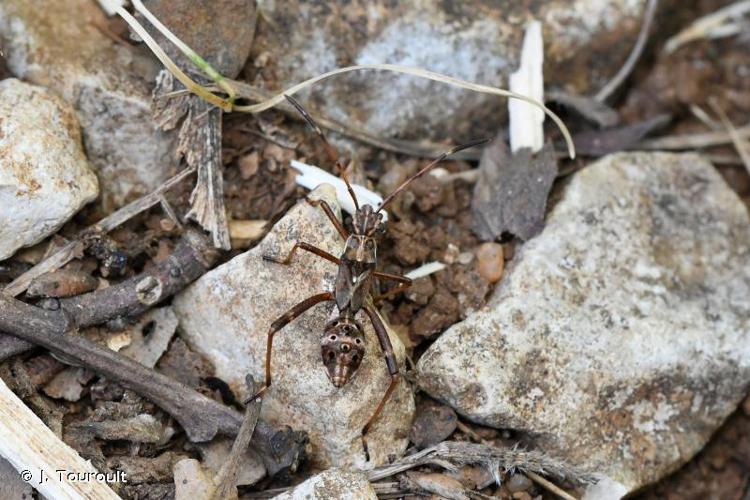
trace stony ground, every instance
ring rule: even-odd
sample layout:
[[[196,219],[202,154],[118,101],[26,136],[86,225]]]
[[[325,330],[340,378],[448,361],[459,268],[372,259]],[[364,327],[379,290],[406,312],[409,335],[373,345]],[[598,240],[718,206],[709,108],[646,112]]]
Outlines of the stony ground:
[[[393,220],[379,248],[380,270],[401,274],[431,260],[447,263],[446,270],[417,281],[409,292],[386,301],[379,309],[405,347],[405,366],[414,367],[442,333],[483,307],[505,280],[503,269],[511,265],[524,243],[508,234],[485,246],[472,229],[473,184],[462,180],[446,183],[430,175],[416,181],[392,208]],[[98,466],[127,466],[142,482],[125,487],[120,493],[126,498],[162,498],[173,494],[172,465],[185,456],[206,460],[206,451],[190,443],[174,422],[148,401],[88,371],[69,367],[50,354],[34,351],[0,364],[0,375],[50,427],[58,429],[66,441]],[[659,135],[705,132],[706,126],[687,110],[691,104],[709,110],[712,96],[735,124],[745,125],[750,112],[750,52],[747,34],[725,40],[695,42],[671,57],[657,55],[665,37],[696,16],[712,11],[725,2],[704,0],[665,18],[645,55],[617,99],[616,108],[627,123],[635,123],[662,112],[673,113],[673,121]],[[229,219],[277,221],[308,193],[295,185],[289,161],[295,159],[326,165],[323,147],[302,123],[271,111],[260,118],[230,115],[223,117],[222,159],[225,168],[224,187]],[[750,491],[750,400],[745,400],[694,458],[672,474],[633,496],[642,499],[747,499]],[[100,252],[90,251],[69,270],[114,282],[136,274],[166,259],[174,248],[181,231],[157,206],[114,231]],[[409,442],[424,445],[444,438],[508,446],[526,437],[519,433],[480,426],[438,404],[419,390],[406,414],[416,413],[417,423],[410,429],[398,429],[399,453]],[[239,400],[243,376],[226,377],[227,368],[213,364],[179,336],[172,339],[155,368],[228,405]],[[341,150],[351,147],[358,159],[353,178],[387,194],[424,161],[335,138]],[[524,476],[509,477],[503,487],[488,486],[486,473],[477,467],[465,467],[455,477],[466,487],[484,486],[480,491],[495,498],[557,498]],[[76,423],[126,418],[143,413],[155,415],[162,424],[138,443],[102,431],[95,440]],[[750,206],[750,177],[729,145],[709,149],[710,157],[733,159],[716,163],[716,169],[745,205]],[[36,246],[0,263],[0,283],[7,284],[40,260],[47,246]],[[88,205],[61,228],[59,235],[71,237],[109,212],[104,205]],[[284,476],[245,487],[241,492],[251,497],[251,493],[295,483],[315,470],[312,466],[291,477]],[[188,211],[192,180],[180,184],[166,196],[181,216]],[[254,246],[258,238],[234,242],[234,249],[220,258],[225,263]],[[468,161],[447,161],[442,167],[451,174],[466,171],[475,165]],[[105,262],[113,253],[127,257],[127,265],[110,272]],[[553,186],[552,206],[570,179],[562,175]],[[560,164],[561,171],[570,172],[589,163],[588,158]],[[250,62],[239,74],[251,79],[263,70]],[[121,23],[113,21],[106,31],[111,35],[125,32]],[[333,444],[324,456],[348,455]],[[585,127],[574,114],[565,115],[574,127]],[[734,388],[733,400],[745,399],[744,388]],[[8,82],[12,71],[0,66],[0,78]],[[264,290],[247,290],[249,301]],[[356,421],[366,418],[347,406]],[[124,329],[122,323],[106,325],[115,331]],[[325,442],[325,435],[313,437],[315,443]],[[115,182],[109,173],[100,183]],[[116,199],[124,190],[110,189]],[[465,132],[461,124],[447,128]],[[326,277],[305,277],[313,283]],[[126,429],[123,434],[139,432],[143,429]],[[314,465],[329,465],[324,459]]]

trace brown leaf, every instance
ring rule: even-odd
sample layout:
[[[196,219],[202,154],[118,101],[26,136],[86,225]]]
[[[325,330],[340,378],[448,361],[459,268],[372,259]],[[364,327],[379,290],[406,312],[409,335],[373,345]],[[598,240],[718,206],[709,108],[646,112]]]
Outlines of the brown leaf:
[[[534,155],[527,149],[522,149],[510,157],[503,140],[496,140],[484,150],[480,163],[480,175],[475,187],[472,203],[473,230],[483,241],[493,241],[507,231],[526,241],[535,235],[542,229],[548,195],[558,171],[554,150],[550,143],[546,144],[540,152]]]
[[[636,145],[642,139],[657,129],[663,126],[670,121],[671,116],[662,114],[652,118],[633,124],[615,128],[587,131],[575,134],[573,138],[577,153],[583,156],[602,156],[611,153],[629,149]]]

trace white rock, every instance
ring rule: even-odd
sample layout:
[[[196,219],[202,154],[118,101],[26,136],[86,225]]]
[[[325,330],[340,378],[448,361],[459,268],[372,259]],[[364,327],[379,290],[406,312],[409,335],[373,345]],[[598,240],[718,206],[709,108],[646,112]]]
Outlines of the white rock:
[[[11,78],[0,82],[0,260],[10,257],[19,248],[35,244],[56,231],[84,205],[98,196],[97,178],[91,170],[82,149],[79,127],[74,111],[63,101],[44,89]]]
[[[110,209],[151,191],[171,175],[170,167],[173,162],[173,135],[156,130],[150,108],[152,82],[158,67],[150,55],[117,43],[105,35],[101,28],[108,22],[97,4],[89,0],[60,0],[41,3],[24,0],[3,0],[0,4],[0,43],[9,69],[15,76],[55,91],[77,110],[83,133],[87,154],[102,182],[102,203],[105,209]]]
[[[497,427],[519,429],[538,437],[539,445],[574,464],[594,469],[631,492],[664,476],[692,457],[743,398],[750,378],[750,226],[746,208],[709,163],[694,155],[632,153],[609,156],[576,174],[550,214],[544,231],[521,248],[509,273],[484,310],[445,332],[419,360],[418,370],[421,386],[474,421]]]
[[[296,241],[305,241],[336,255],[343,250],[343,241],[322,211],[303,200],[279,221],[259,245],[206,274],[175,298],[173,308],[180,322],[182,333],[191,346],[213,362],[217,376],[226,381],[239,394],[245,394],[244,376],[250,372],[257,383],[263,383],[267,333],[271,323],[287,312],[290,307],[313,295],[332,289],[336,271],[334,264],[304,251],[298,251],[290,265],[286,266],[262,260],[263,254],[286,255]],[[309,432],[312,448],[312,462],[320,467],[339,466],[367,467],[361,435],[361,431],[382,397],[390,381],[384,358],[368,319],[363,314],[357,318],[365,327],[366,354],[356,375],[341,389],[335,388],[328,379],[321,360],[320,341],[324,326],[334,306],[329,303],[318,305],[282,329],[274,338],[272,365],[273,384],[263,400],[261,417],[272,424],[285,425]],[[402,380],[367,436],[370,463],[385,463],[390,455],[401,456],[406,448],[414,407],[413,396],[406,382]],[[309,196],[322,197],[338,212],[334,189],[328,185],[323,185]],[[394,333],[390,335],[399,363],[403,368],[404,348]]]
[[[363,474],[356,472],[335,469],[331,469],[312,477],[289,491],[275,497],[276,500],[376,500],[377,495]]]

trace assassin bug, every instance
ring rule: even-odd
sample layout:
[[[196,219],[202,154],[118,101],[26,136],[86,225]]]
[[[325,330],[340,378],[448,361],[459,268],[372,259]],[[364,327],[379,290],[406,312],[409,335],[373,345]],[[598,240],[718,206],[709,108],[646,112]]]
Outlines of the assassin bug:
[[[273,337],[278,331],[312,307],[322,302],[335,301],[338,312],[337,316],[326,324],[321,341],[321,356],[328,377],[335,387],[341,388],[354,376],[365,355],[365,340],[363,327],[356,319],[357,313],[363,309],[373,326],[384,355],[391,381],[376,409],[363,429],[364,434],[381,412],[398,381],[399,370],[391,342],[385,328],[374,307],[374,303],[386,297],[402,291],[411,286],[411,278],[377,271],[377,242],[387,229],[382,210],[414,180],[424,175],[437,164],[455,152],[488,142],[483,140],[458,146],[444,153],[405,181],[382,201],[377,210],[368,204],[360,206],[346,175],[346,164],[310,116],[294,98],[284,96],[292,104],[322,141],[327,154],[336,165],[354,203],[355,212],[351,220],[351,231],[347,230],[335,215],[330,206],[324,200],[307,202],[320,207],[345,241],[345,247],[340,258],[310,244],[298,241],[284,258],[266,255],[263,259],[281,264],[289,264],[298,249],[310,252],[337,265],[338,270],[333,291],[316,294],[300,302],[271,324],[268,332],[265,368],[265,384],[249,401],[263,394],[271,386],[271,360]],[[399,283],[394,289],[374,298],[371,294],[374,278]]]

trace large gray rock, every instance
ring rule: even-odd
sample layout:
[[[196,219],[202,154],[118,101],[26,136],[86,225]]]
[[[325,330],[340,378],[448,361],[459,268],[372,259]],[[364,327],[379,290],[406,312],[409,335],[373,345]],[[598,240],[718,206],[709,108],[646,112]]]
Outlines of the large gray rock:
[[[549,215],[544,232],[524,245],[507,276],[484,310],[445,332],[418,361],[420,386],[470,419],[490,426],[523,430],[536,437],[541,446],[577,465],[587,466],[620,483],[626,492],[660,479],[692,457],[744,397],[750,377],[750,222],[745,207],[709,163],[695,155],[630,153],[609,156],[576,174]]]
[[[59,98],[45,89],[10,78],[0,82],[0,260],[10,257],[19,248],[37,243],[57,230],[84,205],[96,198],[98,191],[97,179],[91,169],[83,152],[78,121],[72,108]]]
[[[97,170],[103,188],[102,202],[105,209],[111,209],[151,191],[169,177],[173,162],[173,135],[158,131],[151,116],[151,88],[158,66],[150,54],[117,43],[103,33],[107,22],[96,2],[88,0],[29,1],[25,0],[3,0],[0,4],[0,42],[9,69],[15,76],[53,90],[77,109],[88,157]]]
[[[182,334],[191,345],[214,363],[217,376],[226,381],[237,393],[244,394],[245,375],[250,373],[258,383],[263,382],[267,333],[269,326],[292,306],[313,295],[332,289],[336,271],[336,265],[300,250],[289,266],[263,261],[262,254],[285,255],[296,241],[308,242],[337,256],[343,249],[343,241],[321,210],[302,200],[277,224],[259,245],[206,274],[175,298],[174,307],[182,328]],[[339,390],[328,379],[321,359],[320,340],[330,312],[336,308],[329,303],[316,306],[280,331],[274,338],[272,365],[273,384],[263,400],[261,417],[274,424],[285,425],[308,432],[312,446],[312,461],[319,466],[368,466],[364,452],[361,431],[382,397],[390,380],[375,334],[364,313],[357,318],[365,327],[365,356],[354,378]],[[400,456],[406,448],[414,409],[413,397],[407,383],[402,381],[366,437],[370,464],[387,462],[389,454]],[[335,210],[339,210],[332,186],[324,185],[309,196],[325,198]],[[390,338],[402,367],[405,348],[393,333]]]
[[[363,474],[355,472],[336,469],[331,469],[314,476],[300,484],[291,490],[275,497],[276,500],[376,500],[377,496],[374,490]]]
[[[542,22],[545,42],[545,80],[547,87],[564,87],[582,94],[596,91],[617,72],[629,53],[639,28],[646,0],[552,0],[536,2],[470,0],[461,2],[430,0],[415,2],[393,2],[389,0],[362,2],[311,2],[302,0],[276,1],[258,1],[258,9],[266,22],[259,23],[251,59],[258,68],[254,80],[257,85],[277,91],[340,66],[354,64],[389,63],[420,67],[483,84],[506,87],[509,74],[516,71],[525,27],[532,18]],[[338,76],[314,87],[312,94],[317,108],[345,122],[353,121],[380,135],[459,140],[494,135],[505,119],[506,100],[407,76],[368,71],[363,73]]]

